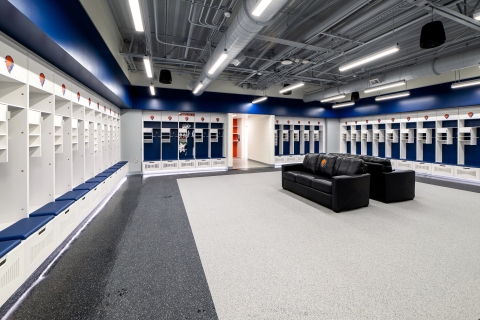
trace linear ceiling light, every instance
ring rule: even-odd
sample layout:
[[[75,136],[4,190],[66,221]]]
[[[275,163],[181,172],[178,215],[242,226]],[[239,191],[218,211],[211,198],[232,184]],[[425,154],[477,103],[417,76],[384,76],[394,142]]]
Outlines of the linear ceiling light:
[[[473,80],[461,82],[453,83],[451,86],[452,89],[460,88],[469,86],[480,85],[480,79],[475,79],[477,80]]]
[[[266,8],[272,1],[273,0],[261,0],[256,6],[253,11],[252,14],[254,16],[260,16]]]
[[[355,105],[355,102],[351,101],[346,101],[348,102],[340,103],[339,103],[332,105],[332,108],[337,108],[351,106]]]
[[[291,84],[291,85],[284,88],[279,91],[281,93],[282,93],[296,89],[305,85],[305,83],[303,82],[296,82],[298,83]]]
[[[406,85],[406,81],[399,81],[397,82],[391,83],[379,86],[369,88],[364,90],[365,93],[368,93],[383,90],[399,86]]]
[[[476,10],[474,14],[473,13],[473,18],[478,21],[479,19],[480,21],[480,10]]]
[[[139,4],[139,0],[129,0],[130,9],[132,14],[133,20],[134,20],[135,30],[139,32],[143,32],[144,30],[143,21],[141,13],[140,5]]]
[[[201,81],[197,86],[193,92],[194,94],[198,93],[201,88],[203,87],[203,83]]]
[[[350,62],[346,64],[339,67],[340,72],[341,71],[345,71],[354,68],[358,66],[369,62],[399,51],[400,48],[397,43],[397,45],[389,47],[380,51],[374,53]]]
[[[150,88],[150,92],[153,97],[155,94],[155,89],[153,85],[151,85]]]
[[[208,72],[208,74],[213,74],[225,60],[228,56],[228,53],[225,49],[220,56],[214,64],[210,69]]]
[[[260,97],[258,98],[253,100],[252,103],[253,104],[255,104],[266,100],[269,98],[266,96],[262,96],[264,97]]]
[[[341,99],[346,97],[346,95],[342,94],[343,95],[339,95],[327,98],[320,101],[322,103],[336,100]]]
[[[398,98],[403,97],[410,96],[410,92],[408,91],[404,91],[406,92],[402,92],[388,95],[380,96],[376,97],[375,99],[376,101],[380,101],[385,100]]]
[[[144,63],[147,75],[148,78],[152,78],[153,74],[152,76],[152,71],[151,67],[150,58],[147,56],[145,56],[143,60],[144,60]]]

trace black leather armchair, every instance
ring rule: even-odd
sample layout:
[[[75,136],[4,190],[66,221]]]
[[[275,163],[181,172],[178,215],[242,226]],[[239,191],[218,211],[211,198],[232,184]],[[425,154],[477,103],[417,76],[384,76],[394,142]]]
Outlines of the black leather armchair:
[[[364,207],[369,205],[370,191],[370,174],[363,172],[363,161],[358,159],[351,159],[334,157],[316,154],[308,154],[303,164],[288,164],[282,166],[282,186],[283,188],[338,212]],[[324,169],[328,167],[326,160],[331,163],[330,171],[326,173]]]

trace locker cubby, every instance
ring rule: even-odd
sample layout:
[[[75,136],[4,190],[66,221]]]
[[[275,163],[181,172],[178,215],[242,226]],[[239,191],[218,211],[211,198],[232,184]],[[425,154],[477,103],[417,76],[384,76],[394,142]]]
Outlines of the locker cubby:
[[[78,120],[76,119],[71,119],[71,136],[72,150],[74,151],[78,151],[79,139],[79,131]]]
[[[64,116],[69,117],[71,117],[71,101],[66,100],[61,98],[57,96],[55,96],[55,114]]]
[[[84,119],[84,111],[85,107],[84,106],[77,103],[72,103],[72,117],[78,119]]]
[[[194,136],[195,134],[195,143],[199,142],[200,143],[204,142],[203,141],[203,129],[195,129]]]
[[[219,142],[218,139],[218,129],[211,129],[210,132],[211,141],[212,143],[216,143]]]
[[[86,121],[93,122],[95,121],[95,112],[94,110],[89,108],[85,108],[85,118],[84,118]]]
[[[360,141],[360,139],[359,135],[357,131],[351,131],[351,141],[353,142]]]
[[[9,116],[8,107],[7,105],[0,104],[0,163],[3,162],[8,162],[8,120]]]
[[[463,128],[459,128],[458,131],[458,141],[461,143],[468,145],[476,145],[477,143],[477,138],[476,134],[477,132],[476,128],[469,127],[465,127]]]
[[[171,143],[171,129],[167,128],[162,128],[161,131],[161,142],[164,143]]]
[[[72,172],[73,168],[72,155],[72,138],[71,136],[73,119],[67,117],[63,117],[63,125],[61,128],[63,131],[63,153],[55,153],[55,198],[60,196],[67,192],[72,190]]]
[[[143,142],[147,144],[153,143],[153,128],[143,128]]]
[[[43,91],[37,92],[39,91],[31,91],[29,94],[29,106],[30,110],[34,110],[42,112],[53,113],[54,106],[53,101],[54,103],[54,97],[52,94],[46,93]]]
[[[303,131],[303,138],[305,142],[309,142],[310,140],[310,135],[309,131]]]
[[[73,178],[73,186],[77,186],[85,182],[85,166],[84,162],[85,152],[85,137],[84,133],[86,125],[85,121],[74,119],[72,119],[72,123],[76,121],[77,123],[77,144],[72,144],[72,160],[73,172],[72,170],[73,175],[72,180]],[[72,133],[72,140],[74,139],[74,135]]]
[[[278,130],[275,130],[274,133],[274,145],[277,146],[278,146]]]
[[[26,108],[28,104],[27,97],[27,84],[1,74],[0,77],[0,103],[1,103],[17,107]]]
[[[41,141],[42,131],[41,127],[42,119],[41,112],[32,110],[29,110],[28,115],[28,120],[29,128],[28,132],[29,138],[29,151],[30,157],[41,157]]]
[[[387,129],[386,134],[386,141],[393,143],[397,143],[399,142],[399,138],[398,131],[400,130],[394,129]]]
[[[195,129],[195,159],[209,159],[210,157],[210,151],[209,134],[209,130],[200,128],[199,129]],[[204,168],[206,166],[205,162],[197,162],[196,164],[197,168],[200,163]],[[201,141],[199,136],[199,135],[201,135]]]
[[[372,130],[362,130],[361,133],[361,140],[367,142],[372,142]]]
[[[63,117],[58,115],[54,115],[54,133],[55,153],[62,153],[63,151]]]
[[[299,130],[293,130],[293,141],[300,141],[300,134]]]
[[[351,141],[351,136],[350,131],[345,131],[343,132],[342,133],[342,140],[345,141]]]
[[[374,130],[373,133],[373,141],[380,142],[382,143],[385,142],[385,131],[383,130]]]
[[[85,148],[88,149],[89,147],[90,137],[89,130],[89,121],[84,121],[84,140]]]
[[[400,132],[400,140],[403,142],[410,143],[414,143],[415,138],[414,133],[414,129],[401,129]]]
[[[453,129],[451,128],[437,128],[436,131],[436,141],[441,144],[451,145],[453,142]]]
[[[417,129],[417,141],[422,143],[425,144],[432,144],[432,129],[426,129],[421,128]]]

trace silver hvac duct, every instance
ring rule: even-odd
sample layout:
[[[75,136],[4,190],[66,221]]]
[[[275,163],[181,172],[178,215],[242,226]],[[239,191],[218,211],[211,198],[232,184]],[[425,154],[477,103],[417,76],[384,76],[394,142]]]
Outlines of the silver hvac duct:
[[[203,86],[195,95],[201,95],[210,84],[210,83],[216,79],[229,64],[231,60],[235,58],[261,30],[265,26],[269,25],[274,17],[278,12],[289,0],[273,0],[258,18],[251,14],[259,1],[257,0],[243,0],[242,6],[238,12],[233,18],[234,19],[227,31],[221,39],[216,48],[205,65],[199,77],[189,89],[195,90],[202,81]],[[228,58],[223,61],[213,74],[208,74],[208,72],[226,49],[228,53]]]
[[[462,52],[439,58],[434,59],[423,63],[392,71],[375,77],[383,77],[382,85],[383,84],[399,81],[417,79],[433,75],[439,75],[443,73],[479,65],[480,59],[480,48],[476,48],[468,51]],[[362,79],[343,85],[332,88],[319,92],[308,94],[303,97],[304,102],[310,102],[341,94],[346,94],[357,91],[362,91],[369,88],[369,79]]]

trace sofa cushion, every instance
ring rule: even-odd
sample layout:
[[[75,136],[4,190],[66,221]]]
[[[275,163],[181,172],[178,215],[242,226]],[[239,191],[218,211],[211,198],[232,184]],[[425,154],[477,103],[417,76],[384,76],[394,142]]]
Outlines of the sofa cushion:
[[[301,173],[296,176],[296,182],[300,184],[304,185],[308,187],[311,187],[312,181],[313,180],[320,177],[316,175],[308,173]]]
[[[349,175],[362,174],[363,172],[364,161],[360,159],[350,158],[343,158],[342,156],[341,160],[337,160],[337,162],[340,161],[337,166],[336,164],[336,170],[335,174],[336,176],[341,175]]]
[[[315,174],[317,174],[324,177],[330,178],[333,176],[335,164],[337,157],[337,156],[326,155],[322,154],[323,155],[319,155],[315,171]]]
[[[321,154],[314,154],[310,153],[304,156],[303,166],[306,171],[313,174],[314,172],[315,174],[315,170],[317,163],[318,159],[320,155]]]
[[[322,178],[320,179],[316,179],[312,180],[311,184],[311,188],[312,188],[325,193],[330,194],[332,193],[332,183],[330,179]]]
[[[375,163],[383,165],[384,171],[385,172],[391,172],[393,171],[390,159],[377,157],[370,156],[366,156],[362,158],[365,162]]]
[[[296,178],[298,174],[301,174],[305,172],[297,171],[288,171],[283,173],[283,178],[284,178],[293,182],[296,182]]]

